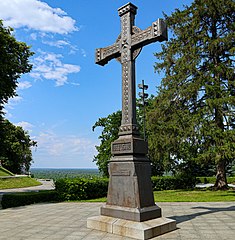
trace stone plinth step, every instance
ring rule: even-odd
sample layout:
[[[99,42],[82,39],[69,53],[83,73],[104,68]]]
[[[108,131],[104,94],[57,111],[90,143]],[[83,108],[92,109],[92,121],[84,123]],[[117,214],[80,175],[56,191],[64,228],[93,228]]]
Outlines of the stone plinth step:
[[[150,239],[152,238],[174,230],[176,229],[176,221],[174,220],[162,217],[142,222],[137,222],[128,220],[120,219],[101,215],[93,217],[87,219],[87,228],[93,229],[110,233],[131,238],[143,240]]]

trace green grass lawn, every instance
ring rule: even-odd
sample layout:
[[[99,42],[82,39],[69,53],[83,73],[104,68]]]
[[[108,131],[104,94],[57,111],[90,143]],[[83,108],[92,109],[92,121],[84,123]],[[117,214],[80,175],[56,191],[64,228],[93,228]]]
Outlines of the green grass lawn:
[[[215,191],[204,189],[202,190],[196,190],[190,191],[176,190],[156,191],[154,192],[154,196],[155,202],[217,202],[224,201],[222,202],[229,201],[235,201],[235,190],[221,191]]]
[[[155,202],[220,202],[231,201],[235,201],[235,190],[221,191],[212,191],[207,189],[204,189],[200,190],[195,190],[189,191],[185,190],[174,190],[156,191],[154,192],[154,196]],[[106,198],[101,198],[97,199],[88,200],[85,202],[106,202]]]
[[[28,187],[41,185],[42,184],[35,179],[27,177],[18,177],[16,178],[0,178],[0,189],[6,189],[17,188]]]
[[[0,177],[10,176],[14,175],[13,174],[4,168],[2,167],[0,167]]]

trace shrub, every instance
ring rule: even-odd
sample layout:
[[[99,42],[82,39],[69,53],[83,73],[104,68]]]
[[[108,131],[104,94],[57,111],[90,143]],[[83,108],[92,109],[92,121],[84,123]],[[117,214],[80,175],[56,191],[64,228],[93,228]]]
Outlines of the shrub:
[[[216,177],[197,177],[197,183],[201,183],[208,184],[206,183],[214,184],[216,181]],[[235,177],[227,177],[227,180],[228,184],[235,184]]]
[[[76,178],[72,179],[60,179],[55,182],[55,188],[57,192],[58,196],[58,199],[62,201],[75,200],[80,200],[93,199],[103,197],[107,195],[108,185],[108,179],[102,178],[86,179],[88,178]]]
[[[5,194],[3,195],[1,204],[3,209],[13,207],[22,206],[36,203],[43,202],[52,202],[57,200],[57,195],[56,191],[52,190],[46,190],[48,191],[30,192],[17,193]]]
[[[55,188],[57,192],[58,196],[58,200],[63,201],[69,201],[82,200],[93,199],[107,196],[108,184],[108,178],[96,178],[92,179],[82,178],[74,178],[72,179],[60,179],[55,182]],[[193,188],[196,183],[196,179],[188,176],[182,175],[174,177],[152,177],[153,190],[156,191],[165,190],[186,189]]]
[[[194,187],[196,184],[196,179],[193,177],[184,175],[180,174],[182,175],[174,176],[168,176],[158,177],[154,176],[151,178],[153,186],[153,190],[155,191],[168,190],[185,189],[189,189]]]

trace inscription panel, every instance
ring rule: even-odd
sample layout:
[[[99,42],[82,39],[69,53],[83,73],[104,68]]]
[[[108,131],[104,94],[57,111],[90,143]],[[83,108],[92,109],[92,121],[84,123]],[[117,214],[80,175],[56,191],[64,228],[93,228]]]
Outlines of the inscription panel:
[[[120,152],[131,151],[131,142],[126,142],[128,143],[117,143],[112,145],[112,151],[115,152]]]
[[[130,176],[130,171],[126,170],[120,170],[118,171],[114,171],[110,174],[113,176]]]

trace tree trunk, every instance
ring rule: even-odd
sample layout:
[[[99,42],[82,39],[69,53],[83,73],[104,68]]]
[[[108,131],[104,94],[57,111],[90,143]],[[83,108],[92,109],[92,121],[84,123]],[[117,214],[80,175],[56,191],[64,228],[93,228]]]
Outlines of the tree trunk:
[[[226,161],[223,159],[222,159],[218,162],[217,167],[216,181],[214,186],[215,190],[227,190],[228,188],[227,180],[226,175],[225,167],[226,165]]]

